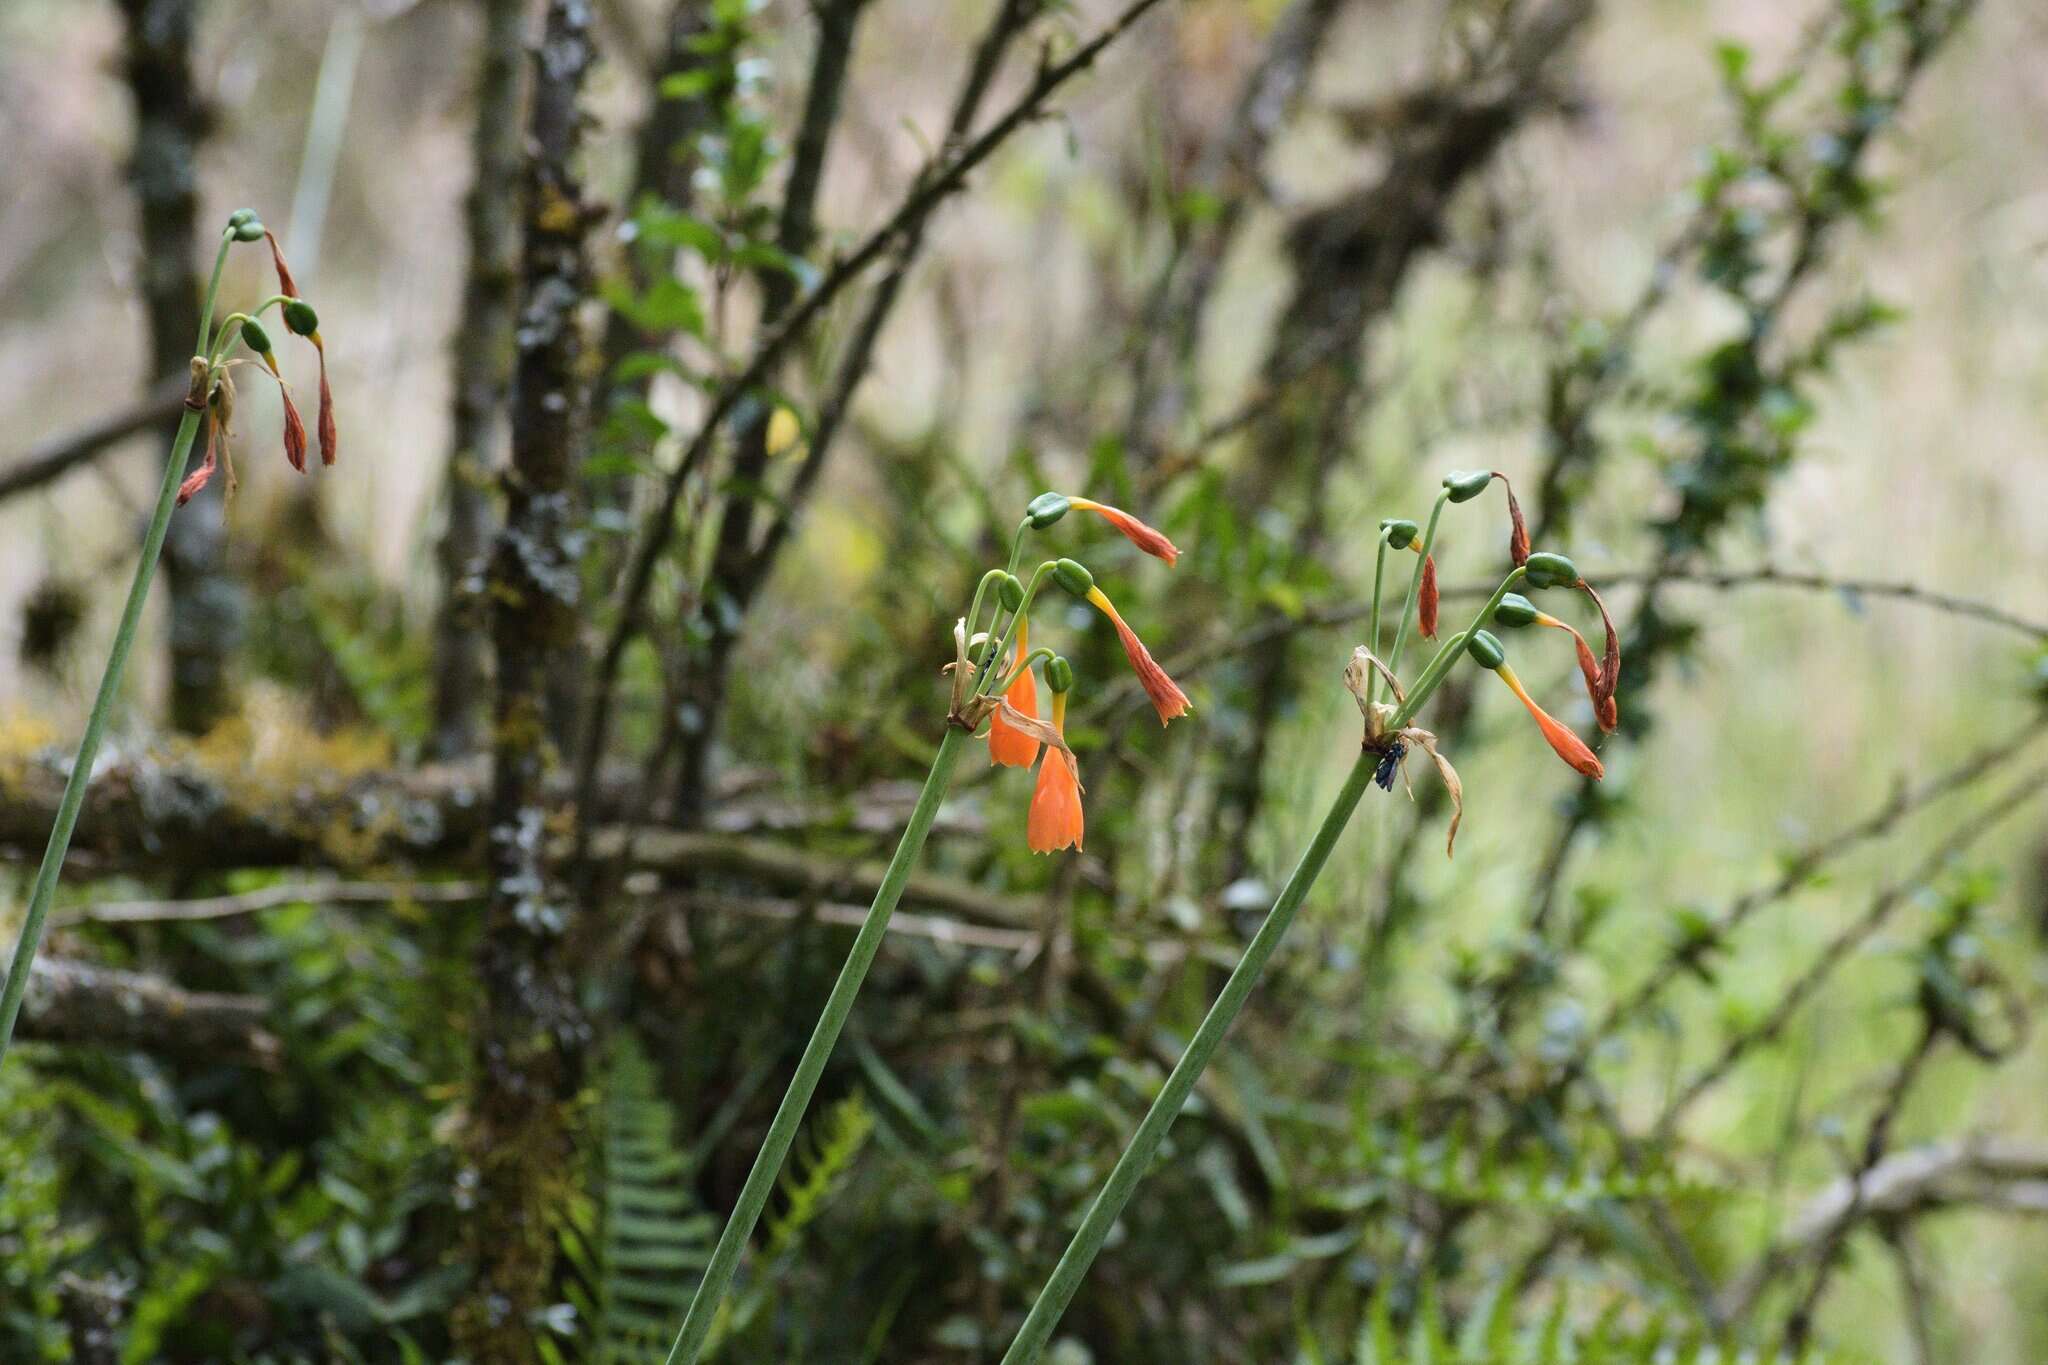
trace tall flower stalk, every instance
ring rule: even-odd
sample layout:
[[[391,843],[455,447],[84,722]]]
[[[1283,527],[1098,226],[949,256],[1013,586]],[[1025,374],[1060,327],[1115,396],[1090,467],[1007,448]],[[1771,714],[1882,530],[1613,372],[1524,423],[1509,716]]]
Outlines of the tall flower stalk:
[[[721,1306],[819,1082],[934,822],[956,766],[975,737],[986,734],[993,763],[1010,766],[1042,765],[1027,819],[1029,847],[1041,853],[1079,844],[1082,834],[1078,765],[1064,738],[1064,717],[1075,674],[1069,661],[1046,648],[1029,648],[1028,616],[1039,590],[1049,581],[1108,614],[1162,722],[1189,710],[1187,699],[1160,669],[1083,565],[1069,558],[1043,562],[1026,583],[1015,575],[1026,531],[1048,529],[1073,509],[1096,512],[1146,552],[1171,564],[1179,552],[1165,536],[1119,509],[1048,492],[1033,500],[1017,529],[1008,566],[983,575],[966,614],[955,624],[948,725],[905,829],[775,1114],[670,1350],[667,1365],[693,1365],[719,1325]],[[1031,669],[1040,665],[1054,704],[1051,724],[1038,717]],[[980,627],[985,606],[992,612],[986,629]]]
[[[1361,750],[1297,865],[1110,1172],[1001,1360],[1003,1365],[1030,1365],[1036,1361],[1201,1076],[1232,1026],[1332,853],[1365,790],[1376,782],[1388,790],[1411,748],[1422,748],[1432,759],[1453,797],[1448,853],[1462,813],[1462,784],[1431,733],[1412,724],[1413,718],[1456,663],[1469,653],[1480,666],[1497,672],[1534,715],[1545,739],[1568,764],[1589,776],[1600,777],[1599,761],[1577,737],[1539,708],[1505,662],[1505,650],[1486,628],[1510,597],[1521,608],[1512,624],[1551,624],[1525,600],[1510,593],[1515,586],[1575,588],[1598,600],[1566,557],[1531,552],[1519,507],[1509,489],[1511,569],[1468,627],[1446,640],[1409,688],[1403,689],[1393,666],[1380,658],[1382,590],[1387,549],[1414,550],[1419,556],[1396,629],[1392,656],[1398,660],[1412,616],[1425,639],[1435,635],[1437,607],[1433,556],[1439,520],[1446,504],[1471,501],[1501,474],[1486,472],[1449,474],[1424,529],[1408,519],[1389,519],[1380,526],[1369,629],[1371,645],[1358,647],[1344,677],[1366,720]],[[1618,649],[1612,649],[1609,662],[1586,674],[1587,691],[1598,718],[1611,714],[1611,672],[1619,672]],[[1393,692],[1392,702],[1376,700],[1382,679]]]
[[[273,306],[283,307],[287,329],[319,345],[317,315],[299,298],[275,242],[251,209],[233,213],[224,228],[204,299],[189,390],[131,586],[34,885],[0,1003],[0,1062],[4,1064],[68,849],[134,642],[173,512],[202,488],[226,449],[234,395],[229,356],[238,343],[248,348],[277,380],[284,394],[287,454],[297,468],[304,468],[305,432],[280,375],[268,335],[256,317]],[[216,331],[212,320],[228,253],[234,244],[269,240],[283,293],[268,299],[251,314],[231,314]],[[322,348],[319,425],[324,462],[333,463],[334,430]],[[205,467],[188,481],[184,473],[203,418],[208,436]]]

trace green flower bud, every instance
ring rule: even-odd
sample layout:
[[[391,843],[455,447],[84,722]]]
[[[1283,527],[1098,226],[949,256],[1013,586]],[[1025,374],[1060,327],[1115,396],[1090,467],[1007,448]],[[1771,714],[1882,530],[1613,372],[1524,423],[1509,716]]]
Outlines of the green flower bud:
[[[1076,597],[1085,598],[1094,585],[1091,572],[1078,561],[1063,558],[1056,562],[1052,575],[1060,586]]]
[[[1071,507],[1067,496],[1051,491],[1037,495],[1027,506],[1026,511],[1033,529],[1046,529],[1064,517]]]
[[[255,319],[245,319],[241,325],[241,334],[244,342],[250,349],[260,355],[266,355],[272,351],[272,343],[265,329]]]
[[[282,315],[287,329],[295,335],[309,337],[318,331],[319,323],[317,313],[313,307],[300,299],[290,299],[283,304]]]
[[[1382,522],[1382,529],[1389,546],[1397,550],[1407,549],[1420,536],[1420,528],[1415,521],[1403,519],[1389,519]]]
[[[246,223],[256,221],[258,216],[255,210],[244,207],[236,210],[230,215],[227,221],[227,226],[232,229],[238,229]]]
[[[1055,694],[1063,694],[1071,690],[1074,684],[1074,672],[1071,664],[1064,656],[1054,655],[1044,664],[1044,678],[1050,691]]]
[[[266,230],[263,224],[253,216],[232,227],[232,232],[235,239],[241,242],[254,242],[264,238]]]
[[[1491,471],[1482,470],[1478,471],[1453,471],[1445,476],[1442,482],[1444,487],[1449,490],[1451,503],[1462,503],[1475,499],[1484,493],[1493,476]]]
[[[1004,609],[1013,613],[1022,607],[1024,600],[1024,586],[1015,575],[1006,573],[998,582],[998,597]]]
[[[1519,594],[1509,593],[1504,596],[1494,611],[1491,619],[1494,623],[1507,627],[1518,628],[1534,624],[1538,613],[1537,609],[1529,599]]]
[[[1499,641],[1491,632],[1480,630],[1473,633],[1465,648],[1481,666],[1491,670],[1497,670],[1505,664],[1505,653]]]
[[[1551,552],[1539,552],[1531,555],[1525,565],[1527,582],[1533,587],[1539,589],[1570,585],[1579,581],[1580,575],[1572,561],[1565,556]]]

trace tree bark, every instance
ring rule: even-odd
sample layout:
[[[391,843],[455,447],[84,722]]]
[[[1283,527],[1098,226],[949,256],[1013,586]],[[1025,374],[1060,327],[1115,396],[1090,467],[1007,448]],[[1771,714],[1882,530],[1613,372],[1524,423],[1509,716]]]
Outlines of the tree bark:
[[[434,632],[433,717],[427,752],[445,761],[475,752],[482,741],[481,710],[487,681],[486,632],[481,589],[494,514],[489,485],[501,461],[506,404],[512,373],[520,246],[521,60],[527,5],[524,0],[478,0],[484,23],[473,141],[474,179],[465,205],[469,258],[460,325],[455,339],[452,442],[447,475],[447,521],[436,551],[444,594]]]
[[[573,166],[584,126],[578,99],[594,54],[588,0],[549,0],[543,37],[534,55],[509,466],[504,479],[505,521],[495,544],[488,577],[497,684],[487,864],[490,892],[478,964],[482,987],[469,1132],[468,1238],[477,1278],[455,1317],[456,1341],[470,1360],[523,1364],[536,1360],[533,1317],[546,1300],[555,1259],[554,1215],[575,1175],[568,1110],[579,1084],[586,1030],[570,956],[571,905],[554,881],[548,835],[555,813],[546,781],[555,757],[548,730],[549,680],[575,641],[580,571],[572,492],[588,403],[579,311],[589,292],[584,238],[592,214]]]
[[[120,0],[126,26],[124,72],[135,101],[136,139],[128,176],[139,201],[143,297],[148,324],[151,385],[187,379],[191,344],[199,325],[201,281],[196,269],[197,158],[209,118],[194,88],[191,64],[198,0]],[[241,639],[247,594],[224,568],[225,516],[223,493],[211,492],[185,506],[171,522],[162,554],[170,601],[171,718],[177,730],[198,734],[211,728],[228,709],[228,664]],[[179,419],[175,415],[163,423],[166,455]]]

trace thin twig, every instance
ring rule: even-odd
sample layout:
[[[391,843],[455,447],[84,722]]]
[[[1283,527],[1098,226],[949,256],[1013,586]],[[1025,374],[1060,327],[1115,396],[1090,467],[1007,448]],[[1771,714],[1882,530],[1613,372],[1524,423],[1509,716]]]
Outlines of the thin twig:
[[[1735,1065],[1755,1047],[1776,1037],[1839,964],[1881,927],[1913,893],[1936,878],[1949,863],[2008,818],[2026,808],[2027,801],[2048,787],[2048,770],[2044,768],[2015,783],[1933,849],[1908,875],[1879,891],[1863,914],[1828,941],[1814,961],[1787,987],[1764,1019],[1728,1040],[1718,1055],[1681,1088],[1655,1124],[1658,1134],[1668,1136],[1687,1109],[1731,1072]]]
[[[41,443],[0,469],[0,501],[51,483],[75,468],[89,462],[127,438],[174,421],[180,413],[187,385],[183,377],[159,387],[137,404],[79,430]]]
[[[185,899],[112,901],[69,908],[53,915],[53,924],[183,922],[232,918],[297,904],[384,905],[402,902],[455,903],[481,900],[485,889],[479,882],[426,882],[317,881],[309,883],[283,884],[231,895]]]
[[[1632,569],[1588,571],[1585,577],[1602,588],[1617,587],[1687,585],[1720,591],[1764,587],[1898,601],[2006,629],[2041,640],[2048,640],[2048,624],[1981,600],[1929,589],[1911,581],[1873,579],[1783,569],[1766,564],[1749,570],[1689,569]],[[1169,660],[1166,667],[1176,679],[1195,675],[1220,662],[1254,652],[1293,634],[1356,624],[1370,616],[1370,602],[1346,601],[1316,605],[1195,646]],[[1140,689],[1128,678],[1109,688],[1087,713],[1092,720],[1135,701]],[[1440,593],[1442,600],[1475,600],[1490,597],[1498,582],[1445,585]]]
[[[1896,828],[1901,821],[1936,801],[1981,780],[2025,753],[2048,729],[2048,716],[2030,722],[2017,733],[1981,748],[1945,772],[1914,789],[1901,789],[1866,819],[1805,848],[1785,860],[1782,873],[1771,882],[1736,897],[1714,923],[1704,941],[1676,944],[1632,993],[1614,1003],[1580,1043],[1566,1067],[1566,1078],[1577,1072],[1607,1038],[1644,1013],[1669,986],[1696,966],[1700,953],[1718,948],[1756,912],[1786,899],[1839,858]]]

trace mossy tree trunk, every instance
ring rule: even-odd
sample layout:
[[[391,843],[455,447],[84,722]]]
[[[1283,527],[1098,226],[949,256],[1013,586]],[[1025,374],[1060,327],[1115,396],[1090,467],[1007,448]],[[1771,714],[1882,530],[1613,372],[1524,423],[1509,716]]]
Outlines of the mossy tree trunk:
[[[575,645],[580,570],[572,492],[588,408],[579,312],[590,291],[584,238],[591,215],[574,167],[583,121],[578,99],[594,53],[588,0],[549,0],[543,38],[534,53],[509,460],[504,482],[505,520],[493,547],[488,576],[497,682],[487,863],[490,889],[479,959],[481,989],[469,1134],[469,1247],[477,1278],[454,1323],[458,1344],[470,1361],[521,1363],[536,1360],[534,1315],[546,1302],[555,1256],[554,1216],[572,1174],[570,1109],[578,1087],[587,1026],[577,999],[571,935],[572,905],[561,893],[548,857],[549,833],[557,822],[545,779],[556,760],[547,725],[550,678]]]
[[[428,746],[431,756],[447,761],[476,751],[482,740],[482,705],[487,681],[486,630],[480,587],[494,516],[489,484],[501,461],[507,398],[512,372],[521,242],[519,189],[522,151],[521,60],[528,8],[524,0],[477,0],[484,25],[473,137],[474,179],[465,205],[469,256],[460,327],[455,339],[451,450],[447,475],[447,520],[436,552],[444,591],[434,635],[433,717]]]

